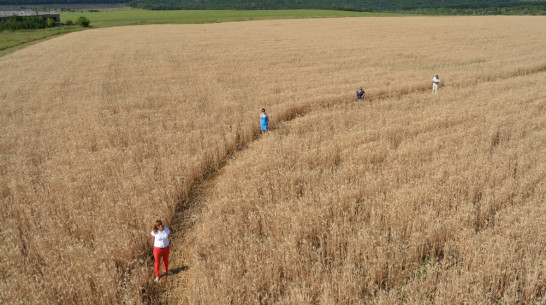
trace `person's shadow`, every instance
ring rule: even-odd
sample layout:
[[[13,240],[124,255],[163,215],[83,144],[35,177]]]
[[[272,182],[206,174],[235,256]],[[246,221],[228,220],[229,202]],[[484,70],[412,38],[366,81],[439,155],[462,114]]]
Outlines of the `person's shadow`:
[[[184,266],[170,270],[172,271],[172,274],[177,274],[181,272],[186,271],[189,269],[189,266]]]
[[[187,271],[189,268],[189,266],[183,266],[181,267],[168,270],[172,273],[170,275],[175,275],[182,272]],[[164,277],[169,275],[167,273],[164,273],[160,275],[160,278]]]

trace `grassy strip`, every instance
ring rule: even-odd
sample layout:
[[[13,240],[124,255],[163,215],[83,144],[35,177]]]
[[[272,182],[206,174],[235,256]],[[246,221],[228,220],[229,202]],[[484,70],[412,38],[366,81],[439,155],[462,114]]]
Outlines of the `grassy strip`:
[[[276,19],[321,18],[376,16],[395,16],[395,14],[340,11],[328,10],[254,10],[250,11],[230,10],[208,10],[190,11],[186,10],[164,11],[157,11],[137,9],[124,7],[120,8],[111,8],[96,10],[86,10],[64,11],[60,12],[62,23],[70,20],[75,22],[79,16],[84,16],[90,19],[92,28],[98,28],[129,25],[154,24],[197,24],[242,21]],[[58,35],[82,29],[76,26],[63,26],[53,28],[34,30],[12,31],[3,31],[0,36],[0,56],[10,53],[29,44]]]
[[[0,56],[10,53],[23,47],[36,42],[41,41],[48,38],[67,33],[80,30],[83,28],[76,26],[63,26],[59,27],[31,30],[6,31],[0,32]]]
[[[338,17],[373,16],[394,16],[394,14],[378,13],[352,12],[328,10],[184,10],[158,11],[135,9],[124,7],[97,11],[91,10],[84,10],[72,12],[61,12],[61,20],[70,20],[74,21],[80,16],[87,16],[91,21],[93,26],[98,27],[106,27],[124,25],[151,24],[160,24],[164,23],[173,24],[194,24],[257,20],[280,19],[315,18]]]

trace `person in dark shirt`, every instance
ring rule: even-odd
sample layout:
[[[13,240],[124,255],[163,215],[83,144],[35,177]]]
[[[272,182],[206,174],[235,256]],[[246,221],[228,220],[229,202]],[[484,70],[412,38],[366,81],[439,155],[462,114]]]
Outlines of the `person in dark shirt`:
[[[365,92],[362,88],[361,86],[356,92],[355,95],[355,101],[357,102],[363,99],[364,99],[365,93]]]

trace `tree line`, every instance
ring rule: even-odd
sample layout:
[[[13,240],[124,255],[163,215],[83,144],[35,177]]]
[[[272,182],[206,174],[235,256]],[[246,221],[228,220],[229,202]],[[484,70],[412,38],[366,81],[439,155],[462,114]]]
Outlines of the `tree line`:
[[[0,30],[8,30],[31,29],[38,29],[45,28],[49,26],[53,26],[54,22],[50,22],[41,16],[35,16],[21,17],[14,15],[7,19],[0,20]]]
[[[546,0],[425,0],[340,0],[124,0],[0,0],[0,5],[29,5],[52,4],[69,4],[124,3],[135,8],[158,10],[172,10],[176,9],[195,10],[213,9],[218,10],[263,10],[292,9],[321,9],[378,12],[407,12],[421,14],[448,14],[452,15],[469,14],[479,15],[492,14],[523,14],[542,15],[546,14]]]
[[[12,15],[9,19],[0,19],[0,31],[8,30],[13,31],[27,29],[41,29],[55,26],[55,21],[51,18],[45,18],[42,16],[22,16]],[[90,21],[86,16],[81,16],[76,20],[76,24],[82,27],[87,27],[90,25]],[[72,20],[68,20],[62,25],[74,25],[74,22]]]
[[[218,10],[233,9],[253,10],[264,9],[274,10],[279,9],[323,9],[357,11],[378,12],[405,12],[431,14],[499,14],[503,13],[508,14],[544,14],[546,10],[546,1],[493,0],[422,0],[418,1],[412,0],[340,0],[334,1],[328,0],[214,0],[131,0],[127,3],[130,7],[156,10],[177,9],[195,10],[202,9],[214,9]]]

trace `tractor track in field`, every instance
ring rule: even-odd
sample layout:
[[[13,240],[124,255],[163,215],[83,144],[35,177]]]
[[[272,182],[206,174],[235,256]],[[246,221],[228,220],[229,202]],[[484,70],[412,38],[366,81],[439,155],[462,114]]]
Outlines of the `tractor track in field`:
[[[230,150],[216,168],[210,169],[205,169],[202,179],[194,183],[187,198],[178,202],[170,227],[172,232],[171,239],[172,245],[169,263],[169,267],[174,274],[160,279],[159,294],[156,299],[158,304],[190,304],[185,292],[188,287],[188,282],[184,275],[190,267],[192,243],[187,233],[191,231],[196,221],[195,216],[199,214],[207,195],[216,183],[216,178],[221,175],[226,165],[232,160],[236,159],[238,154],[245,151],[251,143],[261,138],[258,129],[250,139]],[[345,96],[343,97],[318,100],[311,103],[295,106],[278,115],[277,125],[285,123],[319,109],[330,108],[340,104],[355,103]],[[521,68],[510,74],[499,75],[486,78],[478,78],[473,80],[445,86],[447,88],[458,88],[476,86],[482,83],[493,82],[514,77],[530,75],[546,71],[546,65],[530,68]],[[388,92],[367,93],[366,101],[359,105],[365,106],[386,99],[399,98],[410,94],[429,91],[432,86],[428,83],[409,88],[401,88]],[[276,130],[276,127],[271,127],[270,132]]]

